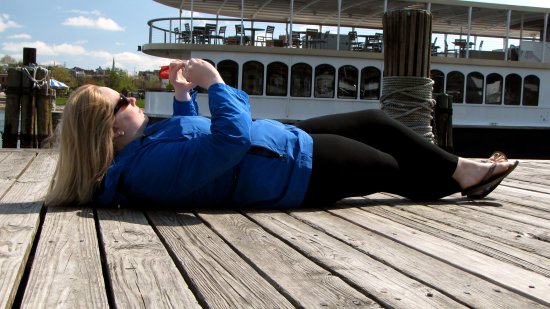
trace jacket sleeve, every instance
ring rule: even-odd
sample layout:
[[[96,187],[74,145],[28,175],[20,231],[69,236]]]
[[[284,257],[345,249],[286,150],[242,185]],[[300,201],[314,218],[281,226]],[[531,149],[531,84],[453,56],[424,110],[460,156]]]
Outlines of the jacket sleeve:
[[[190,91],[191,100],[189,101],[177,101],[174,96],[173,102],[173,116],[197,116],[199,112],[198,105],[196,101],[197,91],[198,90],[194,89]]]
[[[142,195],[153,194],[173,194],[183,195],[188,194],[208,184],[238,164],[246,154],[250,147],[251,142],[250,131],[252,123],[248,98],[246,93],[223,84],[215,84],[208,89],[209,105],[211,116],[210,134],[201,133],[188,139],[177,141],[158,142],[148,146],[146,151],[139,156],[129,178],[129,183],[132,183],[131,191],[148,190]]]

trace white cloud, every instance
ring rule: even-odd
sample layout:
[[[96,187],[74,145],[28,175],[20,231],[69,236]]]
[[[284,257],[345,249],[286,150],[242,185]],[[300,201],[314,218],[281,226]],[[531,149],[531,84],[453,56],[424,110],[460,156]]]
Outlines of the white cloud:
[[[131,74],[135,72],[147,70],[158,70],[161,66],[169,64],[170,59],[151,56],[138,52],[129,52],[113,53],[102,50],[95,50],[89,51],[80,45],[67,43],[50,45],[42,41],[28,41],[26,42],[5,42],[1,44],[1,50],[7,54],[13,54],[14,59],[21,59],[21,52],[24,47],[31,47],[37,49],[37,54],[41,60],[41,64],[45,65],[54,63],[66,63],[77,62],[76,66],[87,67],[83,62],[101,63],[101,66],[110,68],[114,57],[115,61],[115,66],[127,71]]]
[[[100,11],[98,10],[94,10],[88,11],[75,9],[68,12],[81,15],[94,15],[98,16],[102,15]]]
[[[100,59],[103,62],[102,67],[112,67],[113,57],[115,61],[115,66],[131,73],[135,71],[154,70],[158,70],[163,65],[168,65],[170,60],[168,59],[146,55],[141,53],[132,52],[112,53],[104,51],[92,51],[87,54],[91,57]]]
[[[6,37],[9,39],[26,39],[28,40],[32,38],[31,35],[24,33],[20,33],[22,34],[17,34]]]
[[[17,22],[12,21],[9,15],[7,14],[0,14],[0,32],[2,32],[10,28],[18,28],[22,26],[16,23]]]
[[[79,27],[97,28],[98,29],[112,31],[124,31],[124,29],[113,20],[108,18],[100,17],[96,19],[89,18],[84,16],[78,16],[76,17],[71,17],[66,19],[63,23],[63,25]]]
[[[42,41],[35,41],[33,42],[7,42],[2,44],[2,49],[8,51],[13,52],[17,52],[22,51],[24,47],[29,47],[36,48],[40,55],[82,55],[86,54],[86,50],[82,46],[70,44],[65,43],[56,45],[49,45]]]

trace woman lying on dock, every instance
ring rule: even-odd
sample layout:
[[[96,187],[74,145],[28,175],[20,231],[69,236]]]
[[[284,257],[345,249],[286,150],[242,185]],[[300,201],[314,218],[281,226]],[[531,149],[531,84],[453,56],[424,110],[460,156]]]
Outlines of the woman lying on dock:
[[[47,204],[80,204],[92,202],[104,205],[128,204],[153,207],[160,205],[201,207],[199,206],[283,208],[328,205],[347,197],[368,195],[377,192],[393,193],[414,200],[435,200],[459,192],[472,199],[485,198],[518,165],[498,152],[486,163],[455,156],[443,150],[377,109],[325,116],[302,121],[293,126],[270,120],[252,120],[247,93],[226,85],[215,68],[207,62],[199,59],[182,60],[170,63],[170,80],[175,90],[173,105],[174,113],[171,118],[150,124],[134,98],[128,98],[109,88],[87,85],[78,88],[67,101],[61,125],[59,158],[55,184],[45,200]],[[208,90],[210,118],[198,116],[198,108],[193,90],[197,85]]]

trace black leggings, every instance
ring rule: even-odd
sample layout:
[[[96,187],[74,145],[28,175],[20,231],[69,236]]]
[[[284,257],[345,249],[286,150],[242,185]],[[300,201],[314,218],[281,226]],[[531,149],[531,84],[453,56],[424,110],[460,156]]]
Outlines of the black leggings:
[[[460,191],[460,186],[452,177],[458,162],[458,157],[443,150],[400,123],[392,119],[381,110],[367,110],[356,112],[319,117],[299,122],[297,126],[311,135],[313,139],[313,166],[311,178],[303,205],[309,206],[330,205],[344,197],[363,196],[378,192],[393,193],[414,200],[435,200]]]

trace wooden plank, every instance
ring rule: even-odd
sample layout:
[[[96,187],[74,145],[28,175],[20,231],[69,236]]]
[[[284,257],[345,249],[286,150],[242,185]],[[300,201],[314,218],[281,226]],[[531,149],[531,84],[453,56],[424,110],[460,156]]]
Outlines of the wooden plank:
[[[522,196],[517,194],[513,196],[500,190],[499,192],[492,193],[492,197],[502,203],[501,205],[496,207],[501,207],[505,209],[547,220],[550,220],[550,208],[546,207],[550,202],[550,198],[546,202],[540,199],[533,199],[526,196]]]
[[[49,188],[50,180],[53,174],[53,169],[44,168],[44,166],[51,166],[51,163],[43,163],[47,161],[54,162],[58,157],[47,155],[40,155],[36,157],[35,153],[23,151],[12,151],[3,161],[0,165],[4,179],[10,179],[11,187],[5,194],[0,202],[0,308],[11,308],[23,275],[40,221],[40,214],[43,203],[43,198]],[[19,177],[23,182],[17,181],[11,177]],[[33,182],[32,175],[38,176]]]
[[[550,259],[550,243],[544,242],[529,236],[519,231],[510,231],[501,227],[484,224],[472,219],[468,219],[450,215],[438,208],[444,208],[446,205],[439,205],[431,207],[418,205],[414,207],[406,206],[394,206],[396,209],[406,211],[422,217],[442,223],[454,228],[458,229],[489,239],[510,245],[525,251],[537,254]],[[544,264],[540,266],[546,266]]]
[[[472,233],[466,232],[456,228],[430,220],[415,214],[385,206],[386,207],[364,207],[362,209],[374,214],[402,224],[422,232],[476,251],[504,262],[522,267],[531,271],[550,277],[550,266],[549,259],[538,255],[533,254],[493,240],[478,236]]]
[[[550,307],[550,288],[547,277],[501,261],[485,255],[405,226],[362,210],[351,209],[332,209],[331,212],[359,225],[377,232],[411,247],[486,279],[494,282],[503,287],[535,300]]]
[[[549,236],[549,230],[526,223],[502,217],[495,216],[495,214],[491,214],[486,212],[482,212],[472,209],[468,205],[470,204],[464,204],[469,207],[466,207],[450,204],[442,205],[437,207],[438,210],[444,211],[454,216],[476,221],[484,224],[505,230],[514,232],[518,232],[522,234],[533,238],[544,239]],[[471,204],[480,202],[467,202]]]
[[[293,299],[296,306],[310,308],[324,307],[329,308],[344,307],[348,308],[363,307],[372,307],[379,308],[379,305],[354,289],[340,279],[311,261],[240,214],[228,211],[222,212],[200,212],[199,216],[203,219],[240,253],[244,256],[275,283],[284,293]]]
[[[214,232],[192,213],[156,212],[147,212],[149,217],[179,264],[179,268],[186,274],[189,283],[203,306],[213,308],[237,308],[241,307],[258,308],[293,308],[294,306],[235,252]]]
[[[47,210],[29,279],[22,301],[22,307],[35,308],[39,307],[44,308],[108,308],[108,303],[102,270],[96,230],[92,210],[87,208],[73,207],[54,207],[50,206]]]
[[[550,220],[530,215],[526,213],[521,213],[517,211],[506,208],[508,207],[503,207],[479,206],[474,204],[468,206],[468,208],[474,210],[498,217],[504,218],[518,222],[521,222],[526,224],[544,229],[550,232]]]
[[[520,296],[501,287],[450,265],[438,259],[420,252],[384,236],[374,231],[366,229],[341,218],[324,211],[300,210],[292,210],[291,215],[308,224],[322,231],[360,251],[400,271],[404,274],[421,281],[464,304],[473,308],[547,308],[531,300]]]
[[[254,212],[246,212],[247,217],[252,218],[255,222],[292,246],[310,259],[315,261],[356,286],[375,299],[385,307],[398,308],[460,308],[465,306],[458,303],[429,286],[417,281],[353,248],[334,238],[283,213],[274,211]]]
[[[125,209],[121,210],[98,209],[97,214],[99,221],[99,226],[102,237],[112,291],[115,305],[119,308],[200,308],[198,302],[188,287],[185,281],[158,237],[149,224],[141,211]]]
[[[0,196],[4,195],[7,190],[12,186],[16,179],[25,169],[28,164],[36,157],[36,153],[29,151],[10,151],[4,152],[3,150],[2,160],[0,163]]]

